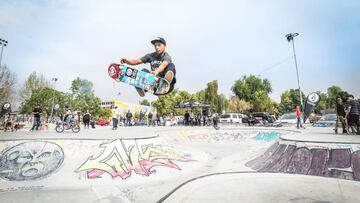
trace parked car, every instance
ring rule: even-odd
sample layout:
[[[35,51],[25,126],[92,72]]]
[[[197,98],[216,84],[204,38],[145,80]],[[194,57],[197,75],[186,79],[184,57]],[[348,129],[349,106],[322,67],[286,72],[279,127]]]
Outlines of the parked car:
[[[263,120],[268,121],[266,122],[271,123],[275,122],[275,120],[269,113],[265,112],[255,112],[251,114],[258,122],[261,122]]]
[[[105,126],[106,126],[110,124],[110,121],[101,119],[102,120],[98,120],[96,123],[96,125]]]
[[[315,127],[328,127],[335,126],[337,118],[336,114],[325,114],[327,115],[323,115],[317,122],[312,125]]]
[[[288,113],[284,114],[281,116],[280,117],[277,122],[277,123],[288,124],[297,124],[297,119],[295,113],[296,112],[290,112],[292,113]]]
[[[223,123],[242,123],[243,118],[247,116],[246,115],[239,113],[226,113],[220,116],[220,122]]]
[[[165,118],[164,121],[165,119],[165,124],[163,125],[168,126],[173,126],[177,125],[177,122],[174,118],[173,120],[169,118]]]
[[[292,112],[284,114],[283,115],[279,117],[279,119],[274,123],[289,124],[297,124],[297,120],[295,112]],[[302,114],[301,122],[303,123],[304,118],[303,117],[304,114]],[[308,119],[304,122],[307,123],[311,122],[310,121],[310,119]]]

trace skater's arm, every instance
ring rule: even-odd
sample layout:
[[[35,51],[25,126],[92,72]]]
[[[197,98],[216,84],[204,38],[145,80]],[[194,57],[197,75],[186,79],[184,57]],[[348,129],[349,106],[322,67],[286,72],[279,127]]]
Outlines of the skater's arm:
[[[122,58],[120,62],[121,64],[125,64],[123,63],[130,65],[138,65],[144,63],[139,59],[130,59]]]
[[[165,61],[163,61],[160,65],[155,71],[151,71],[152,74],[157,75],[165,70],[166,67],[168,66],[169,62]]]

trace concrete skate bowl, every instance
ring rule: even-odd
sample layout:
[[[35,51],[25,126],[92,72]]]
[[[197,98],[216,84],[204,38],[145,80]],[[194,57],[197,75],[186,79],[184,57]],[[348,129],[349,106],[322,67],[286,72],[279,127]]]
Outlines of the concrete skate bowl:
[[[0,202],[23,202],[27,200],[37,202],[48,202],[49,197],[53,197],[52,202],[97,202],[98,200],[116,197],[117,202],[126,202],[133,199],[132,194],[129,189],[140,185],[152,187],[159,181],[172,179],[178,174],[185,174],[200,165],[188,154],[183,154],[173,148],[158,136],[151,136],[142,138],[122,139],[76,139],[62,138],[18,140],[0,140]],[[54,198],[60,194],[65,196],[60,199]],[[194,154],[201,154],[201,151]]]
[[[224,130],[216,131],[211,129],[199,130],[188,128],[179,129],[156,132],[149,130],[149,135],[121,138],[116,139],[117,135],[109,135],[112,131],[107,131],[103,139],[76,138],[72,138],[49,134],[47,138],[19,139],[6,139],[0,140],[0,202],[23,201],[25,200],[43,202],[50,198],[55,202],[72,202],[81,199],[83,203],[109,199],[134,202],[155,202],[170,190],[182,182],[195,176],[214,171],[221,170],[217,165],[223,155],[236,149],[240,143],[246,143],[246,141],[270,144],[278,138],[279,133],[271,131],[260,131]],[[210,154],[206,151],[216,145],[226,148],[226,152],[219,155],[212,149]],[[63,199],[55,199],[60,190],[63,195]],[[222,161],[233,160],[232,156]],[[196,148],[199,143],[204,149]],[[144,197],[144,190],[149,193]],[[229,165],[222,162],[218,165]],[[140,185],[144,189],[137,189]]]
[[[282,130],[274,128],[268,128],[270,129],[262,128],[251,128],[253,129],[245,128],[227,128],[219,130],[215,130],[211,128],[205,129],[201,129],[191,128],[189,129],[184,129],[176,131],[172,130],[165,130],[157,131],[156,134],[165,139],[169,142],[176,145],[177,144],[194,143],[192,144],[207,143],[237,143],[249,141],[256,141],[271,142],[275,141],[282,135],[287,134],[291,134],[296,133],[296,131],[286,130]]]
[[[223,176],[226,184],[227,173],[236,174],[253,173],[256,177],[259,173],[244,165],[270,147],[266,154],[273,154],[280,144],[272,145],[275,143],[286,142],[278,138],[290,134],[300,134],[295,132],[273,128],[230,128],[217,131],[210,128],[199,129],[190,127],[160,128],[156,131],[146,127],[144,136],[140,136],[139,131],[132,136],[131,131],[126,129],[129,135],[121,138],[118,132],[109,130],[97,131],[106,133],[102,139],[87,139],[83,137],[61,137],[57,134],[49,138],[38,138],[22,140],[9,139],[0,141],[0,202],[42,202],[155,202],[160,200],[175,188],[179,191],[181,185],[197,182],[192,180],[204,176],[201,180],[212,184],[218,184],[207,178],[215,174],[217,178]],[[241,180],[236,182],[238,187],[245,187]],[[289,174],[275,174],[273,175],[296,176]],[[224,202],[220,194],[218,202]],[[190,198],[195,192],[186,196]],[[178,193],[172,192],[172,197]],[[220,187],[219,194],[223,193]],[[62,198],[57,198],[60,193]],[[210,202],[205,200],[201,202]]]
[[[288,138],[285,136],[281,136],[278,142],[274,144],[260,156],[246,163],[246,165],[254,170],[261,172],[273,172],[308,175],[328,177],[359,181],[360,181],[360,142],[353,142],[351,139],[341,140],[347,137],[336,137],[340,138],[335,141],[327,142],[326,139],[317,140],[308,138],[300,135],[299,138]],[[331,137],[327,137],[330,141],[333,136]]]
[[[216,203],[229,202],[263,202],[276,203],[280,202],[305,203],[355,203],[360,202],[360,196],[356,194],[360,188],[360,183],[344,180],[326,178],[322,177],[274,173],[266,173],[241,171],[239,172],[227,172],[210,174],[194,178],[187,181],[175,188],[159,200],[158,203],[165,203],[180,202],[184,203],[201,202],[212,202]]]

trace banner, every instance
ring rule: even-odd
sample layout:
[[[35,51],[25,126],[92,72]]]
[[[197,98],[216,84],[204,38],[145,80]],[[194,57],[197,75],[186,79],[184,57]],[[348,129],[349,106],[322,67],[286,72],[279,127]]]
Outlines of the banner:
[[[314,112],[315,108],[316,108],[320,101],[320,95],[318,93],[314,92],[312,93],[311,93],[307,96],[307,100],[305,105],[304,114],[304,124],[306,120],[310,115],[310,114]]]
[[[1,117],[7,113],[9,111],[11,111],[11,104],[7,102],[5,103],[4,104],[1,109],[0,113],[0,117]]]

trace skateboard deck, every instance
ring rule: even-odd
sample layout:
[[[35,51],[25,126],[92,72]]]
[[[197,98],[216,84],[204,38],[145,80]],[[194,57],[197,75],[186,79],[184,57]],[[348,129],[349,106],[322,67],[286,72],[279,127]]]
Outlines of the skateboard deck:
[[[135,69],[127,66],[114,63],[109,65],[108,72],[109,76],[116,81],[125,83],[141,89],[152,93],[156,95],[160,95],[165,94],[167,93],[170,87],[170,85],[168,81],[163,78],[161,78],[147,72]]]

